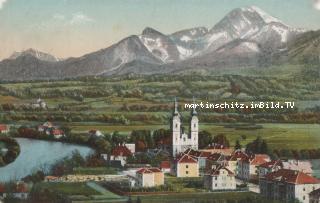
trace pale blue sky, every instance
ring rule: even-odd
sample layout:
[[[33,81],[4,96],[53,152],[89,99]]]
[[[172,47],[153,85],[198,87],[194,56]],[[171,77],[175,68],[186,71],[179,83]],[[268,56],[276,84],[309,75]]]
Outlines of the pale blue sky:
[[[32,47],[47,52],[51,53],[59,57],[79,56],[86,53],[110,46],[112,44],[131,34],[139,34],[147,26],[152,27],[164,33],[171,33],[182,29],[203,26],[210,28],[230,11],[235,8],[251,5],[256,5],[270,14],[280,19],[288,25],[310,29],[320,29],[320,11],[314,8],[311,0],[0,0],[0,39],[1,43],[0,54],[0,59],[7,57],[14,51],[18,51]]]

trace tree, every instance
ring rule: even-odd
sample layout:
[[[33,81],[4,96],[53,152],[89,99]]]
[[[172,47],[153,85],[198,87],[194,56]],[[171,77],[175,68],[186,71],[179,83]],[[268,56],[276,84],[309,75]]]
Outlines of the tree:
[[[236,150],[238,150],[242,148],[242,147],[239,140],[236,140],[235,149]]]
[[[222,145],[225,147],[229,147],[230,145],[229,146],[229,141],[224,134],[219,134],[215,136],[214,135],[213,142],[213,143],[217,144]]]
[[[268,154],[269,152],[268,146],[266,141],[260,138],[262,137],[258,136],[255,140],[250,143],[248,143],[246,147],[246,151],[247,153],[264,154]]]
[[[207,131],[200,131],[199,133],[198,140],[199,148],[202,149],[206,147],[213,142],[212,136],[211,133],[210,133]]]

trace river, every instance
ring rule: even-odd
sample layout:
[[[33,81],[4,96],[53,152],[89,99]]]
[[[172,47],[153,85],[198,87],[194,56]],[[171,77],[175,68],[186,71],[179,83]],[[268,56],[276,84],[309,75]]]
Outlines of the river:
[[[94,150],[88,147],[72,144],[48,141],[38,140],[23,138],[16,138],[16,139],[20,146],[21,153],[14,162],[4,167],[0,167],[0,182],[5,182],[13,180],[18,180],[40,169],[45,168],[53,164],[57,161],[69,156],[76,150],[84,157],[94,152]]]

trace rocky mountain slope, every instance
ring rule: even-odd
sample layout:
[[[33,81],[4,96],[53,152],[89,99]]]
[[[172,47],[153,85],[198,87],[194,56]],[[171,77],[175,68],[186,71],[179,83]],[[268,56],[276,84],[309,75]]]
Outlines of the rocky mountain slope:
[[[189,69],[214,69],[219,68],[252,66],[259,67],[272,65],[275,61],[285,63],[296,61],[294,56],[315,55],[319,52],[319,32],[309,32],[291,27],[256,7],[235,8],[210,29],[199,27],[183,30],[167,35],[148,27],[139,35],[132,35],[109,47],[77,58],[71,58],[64,60],[59,60],[55,57],[45,53],[30,49],[24,52],[15,53],[9,58],[0,62],[0,80],[56,79],[95,75],[115,75],[131,73],[144,74],[169,73]]]

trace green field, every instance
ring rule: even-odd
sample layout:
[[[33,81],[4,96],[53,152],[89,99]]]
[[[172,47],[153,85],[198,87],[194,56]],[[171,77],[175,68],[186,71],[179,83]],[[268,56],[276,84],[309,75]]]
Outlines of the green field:
[[[275,201],[263,199],[256,194],[255,193],[247,192],[217,192],[215,193],[186,193],[178,194],[160,195],[140,196],[141,202],[144,203],[183,203],[187,202],[194,203],[192,202],[207,203],[207,202],[214,203],[235,202],[252,203],[250,202],[271,203],[277,203],[279,202]],[[135,200],[135,197],[132,197],[133,200]]]
[[[38,188],[43,188],[41,189],[47,188],[47,189],[55,191],[59,193],[59,194],[63,194],[68,196],[71,195],[86,195],[84,196],[93,195],[100,195],[100,193],[90,187],[85,184],[87,183],[54,183],[52,182],[48,183],[42,182],[44,183],[37,183],[39,184],[35,186]]]
[[[244,145],[260,136],[267,141],[267,142],[272,149],[314,149],[319,148],[320,138],[320,124],[288,124],[284,123],[282,124],[270,123],[258,124],[263,127],[260,129],[253,129],[255,130],[243,129],[227,128],[222,124],[202,124],[200,119],[200,130],[205,130],[209,132],[213,135],[216,135],[221,133],[226,135],[230,142],[232,146],[234,145],[236,140],[240,140],[242,145]],[[154,130],[163,128],[168,129],[170,125],[132,125],[122,126],[116,125],[112,126],[101,124],[96,123],[92,125],[86,123],[82,124],[78,123],[76,124],[72,124],[70,125],[73,131],[78,132],[87,132],[91,129],[98,129],[105,133],[111,133],[115,131],[126,134],[130,134],[132,130],[142,130],[140,129]],[[247,139],[243,140],[241,137],[241,135],[245,135]]]

